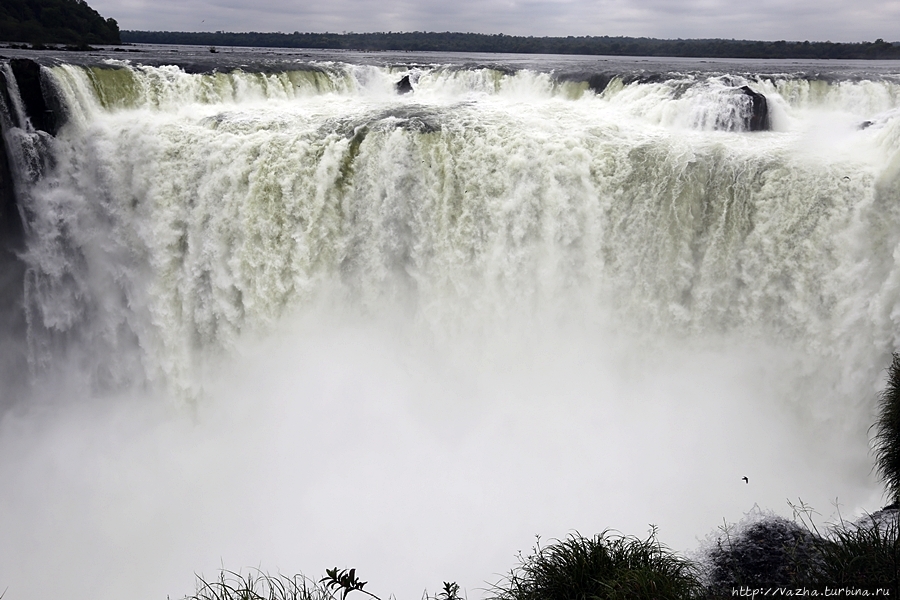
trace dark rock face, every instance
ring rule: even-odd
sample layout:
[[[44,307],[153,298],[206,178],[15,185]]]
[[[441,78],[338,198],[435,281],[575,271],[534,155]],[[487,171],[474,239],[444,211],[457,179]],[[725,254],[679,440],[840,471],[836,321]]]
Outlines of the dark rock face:
[[[751,113],[746,124],[747,130],[752,131],[768,131],[770,128],[768,109],[766,97],[745,85],[738,89],[751,100]]]
[[[405,94],[413,92],[413,88],[412,88],[409,75],[405,75],[400,81],[395,84],[395,88],[398,94]]]
[[[28,385],[29,368],[27,350],[27,321],[25,312],[24,285],[26,274],[25,264],[19,257],[18,253],[23,245],[20,220],[18,214],[9,214],[11,210],[17,210],[15,204],[4,201],[3,213],[0,217],[0,379],[3,383],[3,389],[0,395],[0,415],[18,399]]]
[[[13,125],[8,111],[3,110],[10,105],[9,84],[4,73],[0,72],[0,125],[0,381],[4,382],[4,393],[0,393],[0,413],[10,406],[27,383],[28,367],[26,348],[27,323],[24,308],[24,293],[25,265],[19,258],[19,253],[24,247],[24,229],[15,192],[15,187],[6,144],[7,128]]]
[[[42,77],[40,65],[29,59],[11,59],[10,65],[16,81],[25,110],[34,128],[55,136],[65,121],[65,115],[61,108],[61,103],[51,85],[44,82]]]
[[[0,243],[1,249],[8,248],[20,248],[23,237],[23,230],[18,210],[11,171],[4,141],[0,139]],[[2,124],[0,124],[0,133],[5,133]]]
[[[19,178],[23,174],[16,170],[14,157],[18,155],[10,144],[15,144],[16,135],[9,128],[24,130],[27,135],[37,135],[45,142],[58,132],[65,120],[65,112],[61,100],[52,84],[44,82],[40,65],[31,59],[10,59],[9,64],[12,78],[9,71],[0,71],[0,143],[0,213],[0,250],[5,249],[13,252],[22,246],[24,238],[24,228],[20,211],[20,200],[17,196],[16,185],[22,183]],[[13,99],[18,91],[23,111],[13,109]],[[45,144],[39,144],[35,149],[46,150]]]
[[[7,127],[12,126],[11,117],[5,108],[10,106],[9,84],[14,82],[8,82],[5,74],[0,70],[0,110],[5,113],[0,115],[0,251],[7,250],[12,251],[21,247],[24,235],[21,220],[19,215],[10,160],[7,153],[6,142]]]
[[[594,93],[599,94],[603,93],[609,84],[615,77],[615,75],[610,73],[605,73],[601,74],[595,74],[590,76],[588,80],[588,86]]]

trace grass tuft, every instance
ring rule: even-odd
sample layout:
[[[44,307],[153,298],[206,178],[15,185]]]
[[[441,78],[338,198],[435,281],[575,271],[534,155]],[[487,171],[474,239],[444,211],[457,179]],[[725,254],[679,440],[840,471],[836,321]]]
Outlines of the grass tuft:
[[[520,559],[520,565],[511,571],[505,581],[494,586],[492,600],[657,600],[661,598],[676,598],[683,599],[700,598],[702,591],[695,566],[688,560],[678,556],[657,541],[655,527],[646,540],[604,532],[588,538],[576,533],[563,540],[545,547],[538,545],[529,557]]]
[[[822,579],[834,587],[845,587],[865,589],[886,588],[895,592],[900,589],[900,528],[898,511],[890,510],[877,512],[855,523],[846,523],[832,530],[826,542],[820,545],[822,557]]]
[[[874,439],[875,466],[879,475],[884,482],[893,504],[900,502],[900,355],[893,353],[892,363],[888,369],[888,379],[885,389],[881,395],[877,420],[873,426],[877,430]]]
[[[218,580],[210,582],[197,574],[197,592],[192,596],[188,596],[183,600],[334,600],[333,595],[313,581],[301,575],[288,576],[282,575],[272,576],[258,570],[246,575],[236,572],[224,570],[220,572]]]

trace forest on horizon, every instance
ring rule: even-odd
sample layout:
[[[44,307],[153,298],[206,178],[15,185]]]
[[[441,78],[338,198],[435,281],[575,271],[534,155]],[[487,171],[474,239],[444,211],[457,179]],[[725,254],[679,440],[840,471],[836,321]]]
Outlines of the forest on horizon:
[[[364,51],[434,51],[504,53],[679,57],[702,58],[793,58],[816,59],[900,59],[900,42],[887,42],[881,39],[871,42],[851,43],[726,40],[722,39],[685,39],[669,40],[649,38],[594,36],[541,37],[488,34],[441,32],[312,33],[212,32],[158,32],[125,30],[121,34],[123,43],[134,43],[324,49],[339,49]]]
[[[900,59],[900,41],[887,42],[882,39],[857,43],[765,41],[714,39],[662,39],[639,37],[584,36],[544,37],[448,32],[305,33],[225,32],[120,31],[116,19],[103,17],[82,0],[1,0],[0,5],[0,41],[23,42],[39,48],[47,44],[66,44],[86,49],[89,44],[108,44],[135,43],[323,49],[339,49],[363,51],[436,51],[502,53],[717,58],[872,59]]]

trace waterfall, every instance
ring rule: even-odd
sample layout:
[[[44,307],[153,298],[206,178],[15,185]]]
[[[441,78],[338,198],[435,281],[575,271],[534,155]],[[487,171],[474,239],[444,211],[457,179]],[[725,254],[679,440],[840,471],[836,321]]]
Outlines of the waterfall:
[[[50,72],[74,116],[55,141],[53,173],[33,184],[32,242],[27,254],[33,342],[47,331],[89,339],[108,380],[131,370],[117,363],[128,336],[139,346],[131,375],[172,382],[187,377],[200,352],[233,344],[243,330],[272,327],[285,311],[304,306],[326,290],[366,309],[402,303],[430,330],[452,329],[519,316],[593,322],[611,318],[660,332],[733,332],[797,343],[825,356],[866,340],[877,340],[879,355],[836,357],[870,377],[893,346],[895,327],[889,315],[872,312],[873,298],[890,307],[893,240],[882,223],[889,218],[897,183],[891,162],[897,154],[896,84],[863,82],[850,92],[842,82],[812,95],[815,82],[761,82],[758,87],[772,96],[776,125],[799,121],[784,132],[751,135],[711,130],[737,128],[727,79],[680,76],[660,83],[610,84],[603,93],[563,94],[547,74],[486,69],[415,72],[416,94],[406,99],[391,93],[392,71],[332,64],[276,73],[187,74],[176,67],[136,67],[120,64],[110,67],[58,66]],[[815,133],[815,109],[837,104],[843,127],[816,149],[803,147]],[[878,126],[856,129],[866,118],[886,113]],[[852,114],[848,98],[862,98],[862,111]],[[868,262],[870,282],[861,286],[859,270]],[[32,361],[50,362],[37,348]]]

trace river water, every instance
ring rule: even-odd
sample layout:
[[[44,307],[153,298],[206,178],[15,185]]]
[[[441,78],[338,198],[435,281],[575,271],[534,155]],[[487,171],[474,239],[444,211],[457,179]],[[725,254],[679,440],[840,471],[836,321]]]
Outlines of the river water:
[[[724,521],[735,522],[755,507],[790,516],[786,500],[809,502],[828,519],[874,511],[884,500],[872,471],[867,430],[900,327],[900,62],[717,60],[346,52],[141,46],[141,52],[50,53],[7,50],[42,63],[44,84],[59,99],[67,120],[54,138],[33,129],[13,97],[2,106],[26,233],[21,297],[28,326],[19,346],[29,368],[0,416],[0,584],[11,598],[176,598],[193,591],[193,574],[250,567],[320,577],[328,567],[356,567],[374,593],[413,599],[453,579],[477,598],[536,541],[612,529],[641,536],[658,524],[660,539],[679,551],[695,551]],[[747,132],[749,104],[742,85],[766,96],[771,130]],[[414,92],[400,96],[394,86],[407,75]]]

